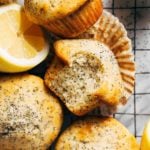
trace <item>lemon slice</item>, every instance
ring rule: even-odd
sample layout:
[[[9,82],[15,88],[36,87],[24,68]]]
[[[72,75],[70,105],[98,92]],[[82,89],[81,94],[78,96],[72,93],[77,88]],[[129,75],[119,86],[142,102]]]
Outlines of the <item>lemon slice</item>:
[[[45,59],[48,54],[49,49],[49,45],[48,45],[41,28],[28,20],[23,9],[20,5],[16,4],[9,4],[11,5],[1,6],[0,9],[0,72],[7,72],[11,73],[20,72],[26,71],[34,67],[40,63]]]
[[[141,142],[141,149],[139,150],[150,150],[150,121],[149,121],[144,130],[144,131]]]

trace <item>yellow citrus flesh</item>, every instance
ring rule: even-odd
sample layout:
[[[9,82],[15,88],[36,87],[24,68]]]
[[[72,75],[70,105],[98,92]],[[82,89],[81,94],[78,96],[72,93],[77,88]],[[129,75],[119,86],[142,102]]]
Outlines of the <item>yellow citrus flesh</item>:
[[[150,121],[149,121],[144,130],[141,142],[141,149],[139,150],[150,150]]]
[[[29,21],[25,14],[23,9],[19,5],[15,4],[11,4],[6,6],[0,7],[0,71],[3,72],[20,72],[25,71],[34,67],[42,61],[44,60],[48,53],[48,46],[42,31],[40,27],[36,25]]]

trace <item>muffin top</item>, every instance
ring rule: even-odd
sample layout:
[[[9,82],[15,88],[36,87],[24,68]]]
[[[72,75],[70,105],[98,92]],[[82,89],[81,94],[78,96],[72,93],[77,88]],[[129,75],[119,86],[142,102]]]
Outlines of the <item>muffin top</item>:
[[[58,96],[70,111],[75,114],[80,116],[83,115],[97,107],[102,106],[100,105],[105,104],[108,106],[116,106],[122,101],[124,94],[124,88],[119,69],[119,67],[114,55],[107,46],[100,42],[95,40],[90,39],[86,40],[87,39],[82,39],[78,40],[74,39],[75,40],[60,40],[55,42],[54,45],[55,52],[57,56],[52,62],[46,72],[45,77],[45,82],[48,87]],[[106,113],[110,111],[102,111]]]
[[[62,18],[70,14],[80,8],[87,0],[55,0],[25,0],[25,9],[27,13],[33,21],[38,22],[34,18],[38,18],[39,20],[43,21],[47,20],[47,22]],[[34,16],[34,17],[33,19],[32,16]]]
[[[86,119],[79,121],[76,122],[67,129],[66,130],[60,137],[57,142],[55,150],[104,150],[139,150],[139,148],[135,138],[134,138],[124,126],[115,119],[111,118],[103,118],[103,119],[96,117],[91,117]]]
[[[31,150],[37,149],[42,150],[48,148],[58,134],[60,130],[62,122],[62,110],[60,105],[56,98],[52,96],[49,92],[45,87],[41,78],[31,75],[13,75],[9,76],[5,75],[5,77],[0,75],[0,147],[3,147],[5,149],[16,149],[16,150],[20,149],[24,150],[25,149]]]

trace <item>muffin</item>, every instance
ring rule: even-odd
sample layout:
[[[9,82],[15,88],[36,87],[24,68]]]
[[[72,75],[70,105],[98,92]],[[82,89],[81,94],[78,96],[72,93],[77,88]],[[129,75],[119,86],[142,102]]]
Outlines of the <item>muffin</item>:
[[[38,149],[39,150],[44,150],[48,148],[57,136],[60,130],[62,123],[62,110],[57,98],[51,95],[47,88],[45,87],[41,78],[31,75],[19,74],[21,75],[1,75],[0,78],[0,136],[0,147],[4,150],[34,150]]]
[[[41,1],[35,0],[25,0],[25,10],[29,19],[35,23],[43,26],[52,32],[59,36],[69,38],[77,36],[85,31],[95,23],[98,19],[101,14],[103,9],[101,0],[77,0],[73,1],[67,0],[48,0],[50,1],[45,0]]]
[[[134,136],[130,134],[128,130],[120,123],[115,119],[111,118],[105,118],[101,119],[97,117],[92,117],[79,121],[77,121],[72,125],[65,130],[60,136],[56,144],[55,149],[56,150],[76,150],[74,149],[81,150],[139,150],[139,147]]]
[[[87,40],[81,39],[83,40],[61,40],[54,43],[54,46],[57,57],[53,60],[46,72],[45,77],[45,82],[48,87],[59,97],[70,111],[76,115],[80,116],[85,114],[97,107],[102,106],[105,104],[109,107],[109,106],[114,107],[118,105],[123,98],[124,100],[123,94],[124,96],[123,90],[124,91],[123,85],[117,62],[113,54],[108,47],[98,41],[94,40]]]
[[[104,10],[102,15],[94,25],[88,30],[82,34],[77,38],[82,39],[88,39],[90,38],[95,39],[103,43],[109,47],[109,48],[114,54],[119,66],[120,71],[124,86],[124,95],[125,99],[123,100],[121,104],[126,104],[127,101],[129,97],[130,97],[134,90],[135,74],[135,69],[134,56],[132,52],[132,47],[131,40],[128,38],[126,29],[125,28],[118,18],[114,16],[110,13],[105,10]]]

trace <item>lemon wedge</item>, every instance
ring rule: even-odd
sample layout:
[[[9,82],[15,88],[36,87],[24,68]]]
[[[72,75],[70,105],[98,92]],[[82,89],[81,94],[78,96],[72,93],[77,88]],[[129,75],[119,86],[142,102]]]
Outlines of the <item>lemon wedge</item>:
[[[145,127],[142,138],[141,143],[141,149],[139,150],[150,150],[150,120]]]
[[[16,4],[11,4],[9,5],[1,6],[0,9],[0,72],[4,72],[13,73],[26,71],[34,67],[40,63],[45,59],[48,54],[49,48],[49,46],[45,38],[41,28],[28,20],[23,9],[20,5]]]

